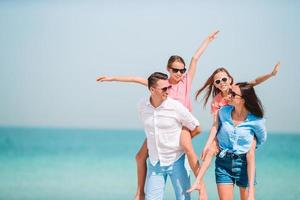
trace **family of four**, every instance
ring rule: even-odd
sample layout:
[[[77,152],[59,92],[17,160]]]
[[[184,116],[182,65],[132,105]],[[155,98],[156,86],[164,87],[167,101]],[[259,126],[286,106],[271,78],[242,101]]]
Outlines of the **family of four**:
[[[146,79],[139,77],[117,76],[99,76],[96,81],[114,81],[138,83],[147,86],[150,92],[150,97],[140,102],[139,107],[139,115],[144,125],[146,138],[144,142],[136,156],[137,163],[138,185],[135,200],[144,200],[163,199],[164,189],[168,175],[175,191],[176,199],[191,199],[190,192],[196,189],[199,193],[199,198],[204,200],[208,198],[205,185],[202,179],[213,157],[216,156],[215,171],[216,182],[220,199],[233,199],[233,188],[235,184],[239,186],[241,199],[250,200],[255,198],[255,149],[266,141],[266,131],[263,117],[264,113],[262,105],[253,88],[256,85],[277,74],[280,64],[277,63],[271,73],[259,77],[252,81],[235,84],[233,78],[225,68],[219,68],[215,70],[202,87],[197,92],[197,97],[206,89],[205,105],[212,94],[213,99],[211,105],[213,117],[213,125],[208,139],[201,155],[201,166],[192,144],[192,138],[201,132],[199,121],[191,114],[192,110],[190,96],[192,81],[194,77],[198,60],[210,42],[214,40],[219,31],[215,31],[206,38],[193,56],[187,72],[184,60],[179,56],[170,56],[167,67],[170,76],[160,72],[155,72]],[[196,177],[194,184],[190,185],[190,180],[185,163],[186,158]]]

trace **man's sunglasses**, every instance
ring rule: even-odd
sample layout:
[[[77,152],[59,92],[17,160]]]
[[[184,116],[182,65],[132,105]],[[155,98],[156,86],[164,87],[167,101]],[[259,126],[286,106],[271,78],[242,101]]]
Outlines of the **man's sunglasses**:
[[[161,92],[165,92],[172,87],[171,85],[166,87],[161,88],[157,88],[163,91]]]
[[[182,74],[184,74],[186,72],[186,68],[180,69],[178,69],[170,67],[170,69],[171,69],[173,73],[178,73],[178,71]]]
[[[227,82],[228,78],[227,77],[223,77],[223,78],[215,80],[215,84],[217,84],[217,85],[221,83],[221,81],[225,83]]]
[[[231,89],[230,88],[228,92],[234,99],[235,96],[239,96],[239,97],[243,98],[243,96],[236,93]]]

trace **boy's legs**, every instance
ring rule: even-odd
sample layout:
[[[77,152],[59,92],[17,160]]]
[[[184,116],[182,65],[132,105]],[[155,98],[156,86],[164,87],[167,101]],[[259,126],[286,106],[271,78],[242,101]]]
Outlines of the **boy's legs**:
[[[191,198],[190,193],[185,192],[187,191],[187,190],[190,186],[190,179],[188,175],[187,171],[184,164],[185,162],[185,157],[184,155],[174,163],[168,172],[169,175],[175,192],[176,198],[176,200],[190,200]]]
[[[161,167],[159,161],[154,167],[149,161],[148,163],[148,168],[146,181],[145,188],[145,199],[148,200],[163,200],[164,190],[167,178],[167,174],[165,168],[167,167]]]
[[[144,200],[145,198],[145,194],[144,189],[146,176],[147,170],[147,166],[146,162],[148,155],[147,143],[147,139],[145,139],[143,144],[140,149],[136,155],[137,171],[138,180],[137,191],[135,196],[135,200]]]

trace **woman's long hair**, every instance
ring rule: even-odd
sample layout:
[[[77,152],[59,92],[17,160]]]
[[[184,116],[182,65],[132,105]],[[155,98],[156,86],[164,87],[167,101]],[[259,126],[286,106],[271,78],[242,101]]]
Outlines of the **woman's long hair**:
[[[242,82],[235,84],[238,85],[241,91],[242,98],[243,98],[245,102],[245,106],[248,111],[254,115],[261,118],[264,116],[264,110],[262,104],[260,100],[256,94],[254,89],[252,85],[246,82]]]
[[[219,89],[214,86],[214,77],[217,73],[222,72],[226,73],[227,75],[231,80],[230,85],[233,83],[233,78],[225,68],[221,67],[222,68],[217,68],[207,80],[203,86],[196,92],[196,100],[202,91],[206,90],[205,96],[203,98],[205,99],[204,104],[205,107],[207,103],[210,96],[211,94],[213,98],[219,93],[222,92]]]

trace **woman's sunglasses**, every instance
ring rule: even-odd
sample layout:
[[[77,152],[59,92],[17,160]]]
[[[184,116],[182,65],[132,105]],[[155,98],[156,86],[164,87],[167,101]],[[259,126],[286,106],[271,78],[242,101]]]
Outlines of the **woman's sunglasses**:
[[[228,92],[234,99],[235,96],[239,96],[239,97],[243,98],[243,96],[236,93],[231,89],[230,88]]]
[[[186,72],[186,68],[180,69],[178,69],[170,67],[170,69],[171,69],[173,73],[178,73],[178,71],[182,74],[184,74]]]
[[[217,85],[221,83],[221,81],[225,83],[227,82],[228,78],[227,77],[223,77],[223,78],[215,80],[215,84],[217,84]]]

